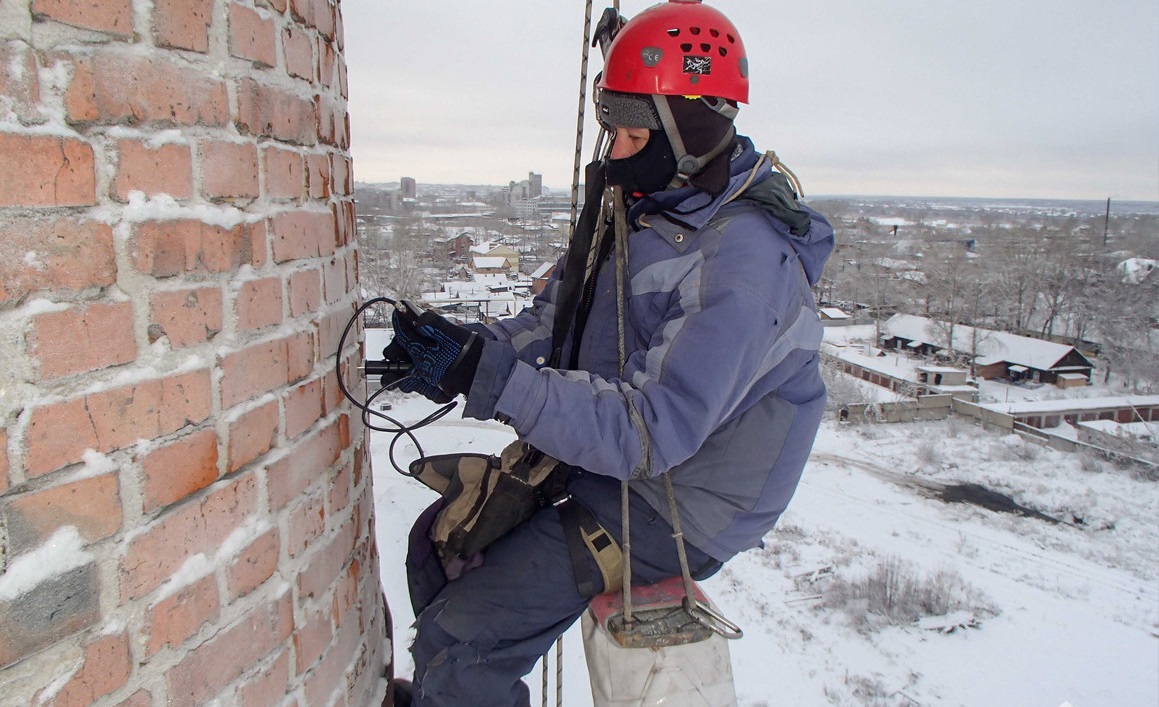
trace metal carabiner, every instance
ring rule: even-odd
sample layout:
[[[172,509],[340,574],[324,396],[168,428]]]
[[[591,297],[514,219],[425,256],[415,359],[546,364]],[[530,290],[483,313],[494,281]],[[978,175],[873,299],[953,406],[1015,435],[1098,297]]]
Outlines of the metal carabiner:
[[[695,621],[709,630],[729,640],[736,640],[743,637],[743,632],[738,625],[732,622],[703,602],[695,601],[690,597],[686,596],[684,600],[684,608],[687,614],[692,617]]]

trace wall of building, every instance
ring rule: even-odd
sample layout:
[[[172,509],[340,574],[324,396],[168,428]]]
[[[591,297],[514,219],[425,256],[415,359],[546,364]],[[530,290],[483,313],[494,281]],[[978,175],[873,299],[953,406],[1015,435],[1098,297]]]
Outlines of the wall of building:
[[[373,500],[365,431],[339,394],[334,359],[339,335],[356,302],[357,261],[340,10],[333,0],[0,0],[0,359],[0,703],[18,705],[276,705],[368,705],[380,702],[390,651],[373,534]],[[350,365],[359,358],[353,345],[341,354]]]

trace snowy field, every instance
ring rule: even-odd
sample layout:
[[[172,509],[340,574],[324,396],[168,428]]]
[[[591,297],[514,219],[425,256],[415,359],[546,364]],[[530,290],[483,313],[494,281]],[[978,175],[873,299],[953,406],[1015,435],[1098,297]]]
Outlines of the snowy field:
[[[825,421],[798,493],[764,548],[739,555],[703,587],[728,617],[742,626],[746,637],[730,644],[739,704],[751,707],[778,705],[929,705],[1153,707],[1159,703],[1159,484],[1099,460],[1059,453],[953,419],[939,423],[851,426]],[[396,675],[410,675],[411,615],[403,571],[407,531],[416,514],[436,497],[425,487],[396,473],[387,458],[391,434],[372,434],[378,539],[383,581],[395,623]],[[427,455],[459,451],[496,452],[514,437],[502,424],[462,420],[456,412],[417,434]],[[990,511],[976,505],[939,500],[939,490],[956,484],[981,484],[1042,515],[1035,517]],[[564,704],[591,705],[578,623],[565,636]],[[392,416],[412,424],[435,408],[422,399],[394,394]],[[396,453],[400,466],[417,455],[413,446],[400,440]],[[882,610],[877,592],[884,585],[895,599]],[[539,668],[528,679],[538,706]]]

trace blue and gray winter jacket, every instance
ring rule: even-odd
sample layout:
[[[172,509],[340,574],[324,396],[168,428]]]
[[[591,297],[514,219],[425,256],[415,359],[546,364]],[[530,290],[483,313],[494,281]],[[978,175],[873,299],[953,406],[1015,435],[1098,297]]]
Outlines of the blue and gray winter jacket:
[[[729,188],[716,198],[694,188],[665,191],[634,205],[629,212],[628,296],[625,311],[627,362],[622,376],[619,372],[615,272],[613,261],[601,269],[578,356],[578,371],[546,368],[563,260],[542,294],[522,314],[487,327],[497,341],[486,341],[464,414],[481,419],[500,417],[513,426],[521,440],[556,458],[595,473],[633,481],[632,488],[667,518],[668,506],[661,473],[670,471],[686,540],[721,561],[759,544],[790,502],[806,462],[824,409],[825,389],[818,370],[821,329],[810,288],[818,280],[835,241],[832,228],[821,215],[792,201],[782,177],[764,162],[740,197],[726,204],[750,177],[759,156],[745,137],[733,159]],[[562,359],[568,362],[574,341],[567,341]]]

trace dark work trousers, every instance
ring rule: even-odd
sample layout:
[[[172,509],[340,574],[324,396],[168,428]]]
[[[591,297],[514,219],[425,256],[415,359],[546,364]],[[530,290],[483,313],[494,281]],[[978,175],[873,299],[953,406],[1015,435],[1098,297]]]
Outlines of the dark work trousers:
[[[530,705],[529,688],[522,680],[562,633],[581,615],[591,600],[579,594],[558,512],[553,506],[545,508],[488,549],[481,565],[465,571],[458,579],[447,581],[426,535],[438,504],[422,514],[412,530],[407,564],[412,604],[416,615],[416,637],[411,649],[415,665],[413,689],[415,707],[520,707]],[[657,513],[633,492],[630,505],[633,584],[649,584],[681,573],[676,547],[666,513]],[[574,498],[586,505],[608,531],[621,540],[620,481],[583,472],[576,472],[568,486]],[[704,579],[719,570],[722,564],[692,546],[685,546],[693,578]],[[603,587],[593,558],[586,557],[599,589]]]

